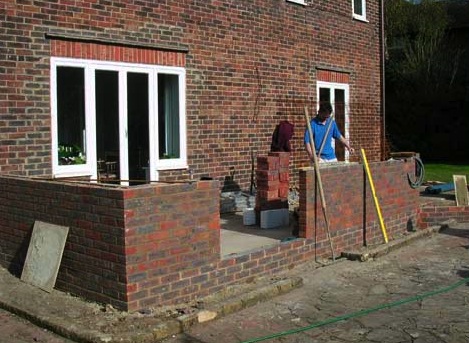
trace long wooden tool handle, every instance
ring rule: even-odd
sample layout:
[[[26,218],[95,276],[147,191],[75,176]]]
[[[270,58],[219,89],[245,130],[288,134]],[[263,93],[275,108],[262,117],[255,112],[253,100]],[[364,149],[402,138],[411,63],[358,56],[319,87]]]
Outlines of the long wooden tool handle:
[[[334,119],[332,114],[330,117],[330,118],[326,131],[326,132],[321,143],[317,156],[320,158],[321,155],[325,145],[327,136],[328,136]]]
[[[376,193],[373,181],[370,170],[368,164],[364,149],[361,149],[361,155],[362,159],[370,185],[377,215],[378,216],[381,229],[384,239],[385,243],[388,243],[388,239],[384,222],[382,216],[380,207]]]
[[[314,139],[312,132],[308,111],[307,107],[305,105],[304,112],[306,121],[310,140],[310,145],[312,150],[313,160],[316,177],[318,183],[321,200],[322,208],[325,219],[326,225],[326,231],[327,235],[330,245],[333,261],[335,261],[335,255],[332,240],[330,235],[329,224],[329,219],[326,207],[326,203],[322,184],[319,167],[318,157],[316,156],[316,152],[315,148]]]

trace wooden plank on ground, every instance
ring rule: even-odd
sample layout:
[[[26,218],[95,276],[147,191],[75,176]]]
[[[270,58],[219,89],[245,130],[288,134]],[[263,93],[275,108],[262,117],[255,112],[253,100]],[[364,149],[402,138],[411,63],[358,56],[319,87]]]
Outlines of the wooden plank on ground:
[[[456,202],[457,206],[468,206],[469,204],[468,192],[467,185],[466,176],[464,175],[453,175],[453,178],[455,189]]]

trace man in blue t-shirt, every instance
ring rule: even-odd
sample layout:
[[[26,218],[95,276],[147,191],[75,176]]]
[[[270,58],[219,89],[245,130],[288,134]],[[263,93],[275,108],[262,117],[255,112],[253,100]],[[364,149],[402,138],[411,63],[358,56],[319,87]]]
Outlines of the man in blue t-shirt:
[[[346,147],[351,155],[355,151],[350,145],[348,141],[343,137],[338,128],[335,121],[330,117],[332,112],[332,107],[330,103],[321,103],[317,116],[311,120],[311,128],[314,139],[314,143],[316,151],[316,154],[318,154],[322,146],[321,155],[317,157],[319,158],[319,162],[337,162],[337,160],[334,149],[332,146],[332,138],[333,138],[342,143]],[[312,161],[313,157],[308,129],[306,129],[304,136],[305,147],[309,157]],[[328,132],[329,124],[331,126]],[[327,131],[327,137],[325,137]]]

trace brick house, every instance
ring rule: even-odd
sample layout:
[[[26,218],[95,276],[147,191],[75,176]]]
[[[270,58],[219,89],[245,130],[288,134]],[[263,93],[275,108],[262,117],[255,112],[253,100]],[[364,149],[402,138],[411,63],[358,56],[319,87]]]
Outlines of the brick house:
[[[384,159],[381,72],[382,2],[375,0],[331,1],[283,0],[138,1],[0,1],[1,29],[0,162],[0,263],[15,271],[21,268],[35,219],[70,228],[57,280],[57,287],[128,311],[197,299],[235,283],[251,281],[257,276],[275,274],[315,257],[330,254],[318,208],[314,177],[303,150],[304,105],[313,113],[319,101],[332,101],[340,129],[355,147],[364,147],[371,162]],[[254,159],[269,153],[273,129],[283,119],[296,125],[289,162],[291,181],[300,185],[300,238],[238,256],[220,256],[219,190],[250,188]],[[362,166],[352,163],[325,170],[329,206],[336,224],[331,233],[339,254],[343,248],[363,245],[365,231],[370,242],[379,240],[369,194],[365,191]],[[409,162],[381,162],[371,168],[379,172],[378,184],[390,194],[382,203],[391,234],[403,232],[406,222],[417,222],[418,193],[408,187],[406,175],[415,167]],[[357,157],[338,150],[339,160],[358,161]]]
[[[247,189],[250,185],[253,158],[269,151],[272,133],[279,120],[287,120],[295,125],[291,169],[307,165],[302,142],[304,125],[303,108],[308,104],[313,114],[318,101],[327,99],[334,103],[336,119],[344,134],[357,147],[365,148],[371,161],[383,159],[383,121],[381,107],[381,2],[377,0],[329,1],[294,0],[249,1],[239,0],[141,2],[113,1],[2,1],[0,3],[2,20],[1,33],[3,44],[0,48],[1,74],[0,174],[53,178],[82,177],[94,180],[111,173],[125,184],[145,180],[173,181],[208,177],[219,180],[224,189]],[[350,159],[343,151],[338,151],[339,159]]]

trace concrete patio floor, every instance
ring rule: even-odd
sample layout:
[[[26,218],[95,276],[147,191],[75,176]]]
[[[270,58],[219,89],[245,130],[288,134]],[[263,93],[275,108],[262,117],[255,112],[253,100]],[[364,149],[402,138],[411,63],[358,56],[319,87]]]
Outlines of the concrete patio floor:
[[[243,212],[238,212],[221,214],[220,220],[221,224],[221,255],[223,259],[234,255],[243,255],[255,250],[261,249],[279,244],[282,240],[286,240],[294,238],[292,234],[295,224],[291,209],[290,212],[289,225],[281,226],[269,229],[263,229],[258,225],[243,225]],[[451,191],[438,194],[429,194],[425,193],[426,186],[419,187],[420,197],[420,202],[422,205],[431,204],[438,206],[452,206],[456,205],[454,191]]]
[[[257,225],[243,225],[243,212],[236,212],[234,213],[222,214],[220,219],[221,225],[221,254],[222,258],[238,254],[242,255],[254,250],[277,245],[283,240],[293,238],[292,232],[294,225],[291,214],[289,223],[290,224],[273,228],[264,229]]]

